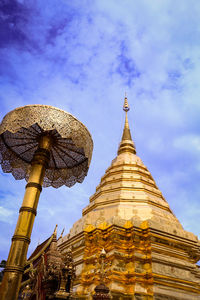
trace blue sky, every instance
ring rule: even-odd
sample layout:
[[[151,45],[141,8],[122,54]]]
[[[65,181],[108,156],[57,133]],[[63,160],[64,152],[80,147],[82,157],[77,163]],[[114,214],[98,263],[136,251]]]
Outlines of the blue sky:
[[[48,1],[36,0],[2,0],[0,4],[0,119],[8,112],[17,107],[29,104],[46,104],[56,106],[73,114],[86,125],[92,135],[94,143],[94,152],[88,175],[82,184],[77,184],[71,188],[63,187],[59,189],[45,188],[41,194],[37,216],[35,221],[29,253],[52,233],[57,223],[59,234],[65,226],[66,234],[74,222],[81,217],[81,211],[87,204],[102,176],[116,154],[121,137],[124,121],[124,115],[122,108],[125,90],[127,93],[130,106],[129,119],[132,135],[138,154],[148,168],[172,209],[186,230],[191,231],[198,235],[200,230],[200,133],[200,83],[200,2],[195,0],[183,0],[179,1],[155,0],[92,0],[52,0]],[[11,174],[5,174],[0,172],[0,259],[6,259],[24,193],[25,181],[15,181]]]

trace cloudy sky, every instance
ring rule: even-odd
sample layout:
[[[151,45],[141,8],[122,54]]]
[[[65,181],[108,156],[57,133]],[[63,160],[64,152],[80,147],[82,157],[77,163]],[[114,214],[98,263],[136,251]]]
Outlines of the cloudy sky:
[[[186,230],[199,234],[200,230],[200,110],[200,2],[195,0],[88,0],[0,0],[0,119],[8,112],[17,107],[29,104],[46,104],[56,106],[73,114],[86,125],[92,135],[94,143],[93,156],[88,175],[82,184],[77,184],[70,189],[66,187],[58,189],[49,188],[43,189],[40,199],[37,216],[35,221],[29,253],[52,233],[57,223],[59,234],[65,226],[66,234],[74,222],[81,217],[81,211],[87,204],[102,176],[116,154],[121,137],[124,120],[122,108],[125,90],[131,107],[129,114],[129,121],[138,154],[148,168],[172,209]],[[0,259],[7,259],[8,252],[24,193],[25,181],[15,181],[11,174],[0,172]]]

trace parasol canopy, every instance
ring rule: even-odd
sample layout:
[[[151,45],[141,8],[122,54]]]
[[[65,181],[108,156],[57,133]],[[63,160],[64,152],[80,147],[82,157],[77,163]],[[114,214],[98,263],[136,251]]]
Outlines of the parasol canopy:
[[[43,185],[45,187],[51,186],[57,188],[63,185],[70,187],[77,182],[81,183],[86,175],[88,170],[91,159],[93,147],[93,142],[90,134],[86,127],[72,115],[64,111],[54,107],[45,105],[29,105],[15,109],[8,113],[3,119],[0,125],[0,162],[4,173],[12,173],[15,179],[24,179],[28,180],[30,171],[31,163],[34,154],[38,147],[41,136],[46,135],[50,136],[52,143],[50,154],[50,160],[47,168],[45,174]]]

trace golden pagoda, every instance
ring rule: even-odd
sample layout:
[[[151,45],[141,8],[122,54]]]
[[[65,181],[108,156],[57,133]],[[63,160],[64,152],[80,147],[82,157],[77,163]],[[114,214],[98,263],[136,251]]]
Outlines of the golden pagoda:
[[[95,193],[91,196],[89,205],[83,209],[82,218],[73,225],[68,235],[59,240],[59,248],[63,254],[71,247],[76,268],[76,277],[73,290],[75,299],[92,299],[95,287],[100,283],[101,271],[99,262],[101,251],[105,249],[105,257],[103,283],[110,291],[110,295],[113,300],[121,299],[150,300],[195,300],[200,299],[200,270],[196,264],[200,257],[200,243],[197,237],[193,234],[184,230],[182,226],[170,208],[147,168],[136,154],[136,149],[131,137],[127,115],[129,108],[127,97],[125,97],[124,108],[125,114],[125,124],[122,137],[117,156],[106,171],[96,189]]]

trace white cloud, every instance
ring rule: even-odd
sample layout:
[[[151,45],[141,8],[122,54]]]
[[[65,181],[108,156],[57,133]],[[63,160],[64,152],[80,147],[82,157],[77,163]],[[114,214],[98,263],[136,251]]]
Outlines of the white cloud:
[[[12,219],[13,213],[14,212],[10,210],[0,206],[0,221],[6,222],[10,224],[14,223],[13,222]]]
[[[195,153],[199,153],[200,151],[200,135],[191,134],[187,134],[187,135],[180,136],[175,139],[174,142],[174,147],[176,147],[185,151]]]
[[[94,143],[94,155],[88,175],[82,185],[76,185],[71,189],[63,188],[56,190],[44,189],[41,195],[33,232],[31,250],[40,238],[41,242],[51,234],[57,222],[61,228],[66,227],[66,233],[71,226],[81,215],[82,208],[88,204],[89,199],[100,179],[116,154],[122,131],[124,116],[121,108],[125,91],[127,91],[131,109],[129,116],[131,131],[141,158],[148,162],[147,166],[159,180],[168,201],[175,204],[174,208],[191,230],[198,215],[188,210],[188,204],[183,210],[179,205],[184,197],[189,202],[191,193],[195,208],[200,196],[196,188],[199,184],[199,164],[194,165],[194,157],[198,157],[200,146],[200,139],[197,133],[200,128],[199,120],[200,108],[200,84],[199,35],[200,23],[199,18],[200,6],[197,1],[164,1],[99,0],[87,5],[87,1],[44,1],[32,2],[33,12],[24,31],[27,32],[32,44],[27,47],[12,45],[0,50],[6,66],[0,91],[1,116],[17,106],[33,103],[41,103],[56,106],[71,112],[87,126],[93,135]],[[25,182],[16,182],[11,175],[1,175],[0,188],[0,206],[4,209],[0,215],[6,222],[6,213],[10,214],[7,218],[14,228],[19,208],[23,197]],[[186,177],[184,162],[186,158],[189,169]],[[194,179],[187,187],[187,177]],[[134,70],[140,73],[134,77]]]

